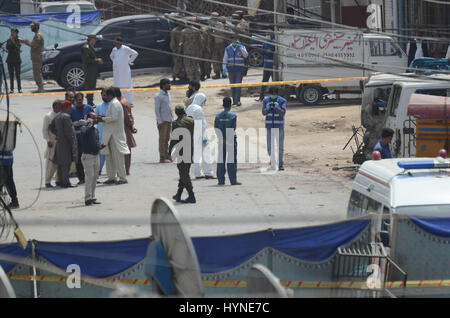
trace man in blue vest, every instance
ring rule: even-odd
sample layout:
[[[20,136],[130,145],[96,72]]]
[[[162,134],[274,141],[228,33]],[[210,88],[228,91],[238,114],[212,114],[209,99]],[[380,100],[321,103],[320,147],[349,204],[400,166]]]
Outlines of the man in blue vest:
[[[287,101],[284,97],[278,96],[278,87],[270,87],[269,92],[270,96],[263,99],[262,114],[266,116],[265,125],[267,132],[267,145],[268,153],[271,158],[271,165],[274,165],[275,155],[272,157],[272,151],[277,140],[278,148],[278,167],[280,171],[284,170],[283,164],[284,142],[284,119],[286,112]]]
[[[240,185],[243,183],[237,182],[237,140],[235,132],[236,126],[237,115],[231,111],[231,98],[225,97],[223,100],[224,111],[216,115],[214,125],[218,139],[219,144],[218,147],[218,153],[219,151],[217,166],[217,173],[216,173],[219,185],[225,185],[225,174],[227,169],[231,185]],[[227,167],[224,166],[227,161]]]
[[[11,198],[11,202],[9,205],[9,209],[15,209],[19,208],[19,203],[18,203],[16,187],[14,182],[13,175],[13,153],[8,151],[0,151],[0,157],[2,164],[3,173],[3,177],[5,181],[5,186],[7,191]]]
[[[74,97],[75,97],[75,104],[72,108],[71,113],[71,117],[75,130],[77,140],[78,144],[77,145],[79,150],[77,155],[77,159],[76,166],[77,176],[79,180],[79,185],[84,184],[85,180],[85,177],[83,165],[81,161],[81,157],[82,155],[81,151],[82,147],[81,148],[80,139],[81,127],[87,123],[85,121],[90,113],[93,112],[93,107],[88,104],[84,104],[84,97],[83,93],[76,93]]]
[[[224,54],[223,61],[223,68],[228,72],[229,82],[232,84],[241,83],[245,73],[246,69],[245,64],[245,60],[248,56],[248,53],[244,45],[237,41],[237,36],[235,36],[232,43],[226,47]],[[241,87],[232,87],[231,92],[233,101],[232,105],[241,106],[240,98],[241,96]]]
[[[273,80],[273,61],[275,48],[274,45],[265,42],[263,45],[262,52],[264,56],[264,61],[263,68],[264,66],[263,77],[262,82],[268,82],[271,77]],[[258,100],[256,101],[261,101],[264,99],[264,95],[266,88],[265,86],[261,86],[260,96]],[[270,41],[272,40],[270,35],[269,34],[266,38]]]

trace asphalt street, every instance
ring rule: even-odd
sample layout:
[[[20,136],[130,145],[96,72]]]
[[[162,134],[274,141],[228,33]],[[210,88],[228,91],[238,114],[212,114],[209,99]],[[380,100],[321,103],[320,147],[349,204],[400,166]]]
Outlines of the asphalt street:
[[[40,189],[43,184],[43,154],[46,144],[42,137],[43,116],[50,111],[53,100],[64,96],[16,97],[11,98],[10,108],[30,130],[38,145],[39,154],[31,137],[24,125],[18,132],[16,148],[14,152],[14,177],[21,209],[14,210],[14,214],[27,238],[48,241],[105,241],[145,237],[151,235],[150,222],[150,213],[152,202],[159,197],[171,198],[176,191],[178,176],[175,164],[159,164],[158,137],[154,112],[153,93],[137,93],[151,96],[147,103],[136,104],[133,111],[138,132],[135,136],[138,147],[133,149],[131,174],[128,178],[129,183],[124,185],[98,185],[96,195],[102,205],[84,206],[84,185],[71,189]],[[250,232],[268,229],[289,228],[334,222],[344,219],[350,191],[350,181],[344,181],[331,176],[317,175],[293,168],[287,162],[285,171],[274,173],[263,173],[266,164],[238,164],[238,178],[243,186],[230,186],[227,179],[227,186],[219,187],[216,180],[193,181],[197,204],[174,204],[190,236],[207,236]],[[24,92],[34,90],[34,82],[24,81]],[[1,108],[6,110],[6,102],[3,98]],[[104,169],[100,180],[106,180]],[[100,101],[100,96],[96,96],[96,102]],[[79,181],[74,178],[72,184]],[[53,89],[47,85],[45,89]]]

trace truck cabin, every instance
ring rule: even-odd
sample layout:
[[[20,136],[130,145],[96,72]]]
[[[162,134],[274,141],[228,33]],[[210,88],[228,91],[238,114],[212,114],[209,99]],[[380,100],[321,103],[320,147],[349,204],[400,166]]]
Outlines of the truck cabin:
[[[400,158],[377,160],[372,160],[364,162],[354,180],[347,211],[347,217],[352,218],[370,214],[376,214],[376,221],[372,226],[372,241],[381,240],[385,246],[389,246],[389,242],[392,235],[393,214],[427,217],[450,217],[450,196],[448,192],[450,185],[450,161],[440,157],[435,158]]]
[[[395,133],[392,145],[395,158],[396,157],[411,157],[416,155],[415,144],[407,145],[403,135],[403,130],[409,125],[407,121],[408,120],[407,111],[410,100],[412,94],[420,94],[434,96],[450,96],[450,76],[446,75],[433,75],[431,76],[427,76],[427,80],[406,82],[394,82],[392,88],[387,108],[386,120],[383,126],[393,129]]]

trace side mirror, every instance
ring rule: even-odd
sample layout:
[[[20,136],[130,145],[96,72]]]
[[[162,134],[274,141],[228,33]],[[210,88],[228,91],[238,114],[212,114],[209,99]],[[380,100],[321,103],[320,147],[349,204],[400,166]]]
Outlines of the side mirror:
[[[58,43],[55,43],[54,48],[55,49],[57,49],[58,45]]]
[[[103,40],[103,36],[100,34],[98,35],[96,35],[96,37],[98,41]]]
[[[386,247],[390,247],[390,243],[389,232],[387,231],[380,231],[379,236],[380,234],[380,240],[382,244]]]

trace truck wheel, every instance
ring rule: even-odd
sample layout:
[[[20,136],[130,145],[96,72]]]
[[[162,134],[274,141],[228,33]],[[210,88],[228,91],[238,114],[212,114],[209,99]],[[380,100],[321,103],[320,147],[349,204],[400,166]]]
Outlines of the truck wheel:
[[[77,62],[72,62],[67,65],[63,68],[61,76],[60,81],[63,87],[67,89],[72,88],[76,90],[83,90],[85,83],[85,75],[81,63]]]
[[[262,54],[256,49],[249,51],[248,62],[252,67],[261,67],[263,66],[264,58]]]
[[[300,90],[299,99],[304,105],[311,106],[317,105],[321,100],[322,98],[322,91],[321,87],[317,86],[303,86]]]

